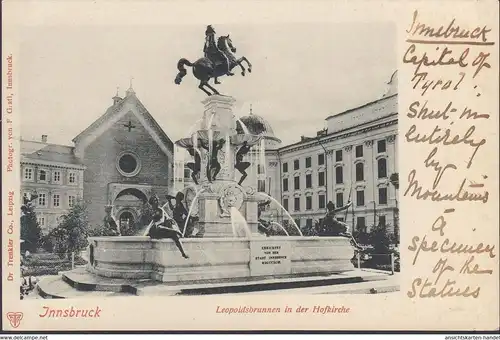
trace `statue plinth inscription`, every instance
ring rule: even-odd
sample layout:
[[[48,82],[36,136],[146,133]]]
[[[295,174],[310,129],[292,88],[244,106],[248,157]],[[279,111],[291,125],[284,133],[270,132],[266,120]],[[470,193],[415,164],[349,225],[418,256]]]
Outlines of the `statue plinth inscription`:
[[[291,274],[291,259],[292,251],[290,242],[280,242],[275,240],[271,241],[267,240],[252,240],[250,246],[250,271],[252,276],[282,275]]]

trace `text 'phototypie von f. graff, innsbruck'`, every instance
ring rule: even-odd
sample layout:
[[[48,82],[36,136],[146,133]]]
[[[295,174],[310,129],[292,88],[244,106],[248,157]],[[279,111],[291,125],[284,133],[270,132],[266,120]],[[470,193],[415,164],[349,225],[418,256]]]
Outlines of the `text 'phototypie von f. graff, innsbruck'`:
[[[4,92],[5,96],[4,107],[4,118],[3,122],[6,126],[7,136],[6,141],[7,139],[7,155],[6,172],[12,172],[14,169],[14,155],[13,136],[14,132],[12,127],[13,123],[13,111],[14,113],[13,100],[14,95],[13,90],[13,59],[12,55],[8,55],[6,59],[7,63],[6,73],[7,81]],[[13,190],[8,190],[8,203],[6,216],[13,219],[5,221],[5,227],[7,230],[7,234],[12,235],[14,232],[14,219],[13,221],[15,199]],[[7,241],[8,256],[7,259],[7,266],[14,269],[14,244],[16,244],[13,239],[9,237]],[[7,274],[7,278],[9,281],[13,281],[14,277],[13,273],[9,271]]]
[[[432,271],[428,277],[415,277],[407,295],[411,298],[435,298],[460,296],[476,298],[480,295],[481,287],[478,280],[474,280],[474,285],[468,285],[474,276],[493,277],[495,245],[483,243],[462,244],[468,233],[474,233],[482,224],[474,225],[459,232],[460,241],[447,238],[446,231],[459,225],[452,225],[460,222],[461,208],[467,205],[470,215],[470,206],[487,204],[489,196],[487,188],[489,175],[476,160],[486,145],[490,124],[490,112],[480,112],[474,106],[484,107],[481,91],[495,73],[491,70],[490,57],[496,42],[490,40],[491,28],[485,25],[473,25],[453,19],[443,25],[433,26],[426,23],[425,15],[415,11],[407,31],[406,50],[403,56],[403,63],[413,71],[410,77],[412,87],[410,105],[402,110],[410,121],[408,131],[403,131],[404,141],[409,145],[418,144],[425,156],[421,160],[419,174],[416,168],[410,169],[403,187],[403,196],[419,201],[427,201],[442,205],[442,214],[421,219],[425,223],[431,223],[428,234],[413,236],[408,249],[414,253],[412,265],[416,265],[418,259],[425,262],[425,253],[443,254],[436,264],[430,261]],[[481,221],[481,216],[477,216],[477,221]],[[457,105],[452,101],[456,97]]]

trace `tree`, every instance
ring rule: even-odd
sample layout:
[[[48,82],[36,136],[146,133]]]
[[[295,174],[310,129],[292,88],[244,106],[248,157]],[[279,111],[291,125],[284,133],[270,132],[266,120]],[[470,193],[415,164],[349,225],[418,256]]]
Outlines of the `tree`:
[[[374,253],[381,254],[386,254],[390,253],[391,249],[391,236],[386,225],[378,224],[380,225],[374,226],[370,229],[369,238],[369,244],[373,247]]]
[[[397,191],[399,188],[399,174],[397,173],[393,173],[390,177],[390,181],[391,183],[395,188]]]
[[[368,236],[370,248],[365,252],[369,255],[371,255],[368,261],[367,260],[367,265],[373,268],[376,268],[380,265],[390,265],[390,258],[389,254],[394,251],[392,251],[391,244],[392,244],[391,239],[392,235],[388,231],[388,227],[380,224],[371,228]]]
[[[32,252],[36,250],[39,244],[40,239],[42,234],[41,229],[38,223],[36,213],[33,205],[27,203],[23,208],[23,215],[21,218],[21,228],[20,235],[22,240],[24,240],[23,249],[26,249]]]
[[[72,254],[70,253],[80,251],[86,247],[88,243],[87,239],[88,235],[87,227],[88,223],[87,204],[81,200],[78,200],[70,209],[67,214],[61,216],[59,225],[51,231],[49,235],[53,239],[54,251],[60,254],[62,258],[66,253],[68,257]]]

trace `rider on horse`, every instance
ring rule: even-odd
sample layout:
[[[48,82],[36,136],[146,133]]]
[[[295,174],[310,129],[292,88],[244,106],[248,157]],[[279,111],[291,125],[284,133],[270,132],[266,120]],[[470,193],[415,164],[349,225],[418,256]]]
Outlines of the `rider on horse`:
[[[216,67],[222,65],[227,69],[226,75],[232,76],[235,73],[230,72],[230,64],[229,60],[221,50],[217,46],[215,38],[216,33],[212,26],[208,24],[205,34],[205,42],[203,50],[205,57],[212,61]]]

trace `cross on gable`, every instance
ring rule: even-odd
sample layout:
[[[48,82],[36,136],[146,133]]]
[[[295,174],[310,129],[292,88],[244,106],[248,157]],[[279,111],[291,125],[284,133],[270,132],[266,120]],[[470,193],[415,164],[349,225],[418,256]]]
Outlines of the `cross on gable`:
[[[131,132],[131,129],[137,127],[133,125],[132,124],[130,120],[129,120],[128,124],[124,124],[124,127],[128,128],[128,132]]]

